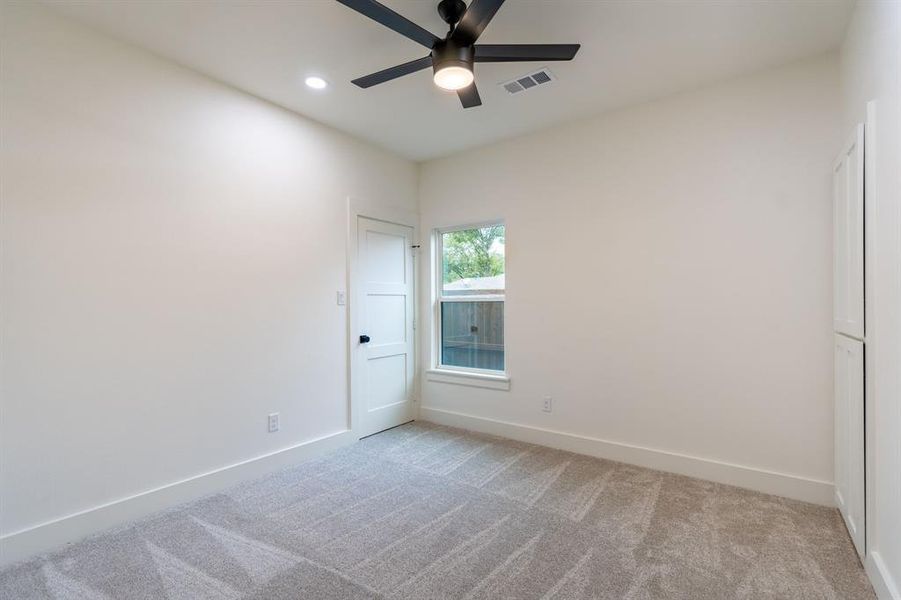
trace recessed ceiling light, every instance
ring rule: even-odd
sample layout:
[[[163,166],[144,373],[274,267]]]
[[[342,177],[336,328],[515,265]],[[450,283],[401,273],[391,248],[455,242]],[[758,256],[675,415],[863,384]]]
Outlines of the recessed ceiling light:
[[[305,82],[308,87],[319,90],[327,87],[327,82],[323,79],[319,77],[315,76],[310,76],[305,79]]]

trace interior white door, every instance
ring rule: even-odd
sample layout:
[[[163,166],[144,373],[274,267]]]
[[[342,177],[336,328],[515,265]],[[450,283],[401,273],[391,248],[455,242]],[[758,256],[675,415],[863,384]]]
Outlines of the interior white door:
[[[361,437],[407,422],[413,418],[414,368],[414,339],[413,328],[414,306],[413,229],[407,226],[359,217],[358,222],[358,252],[360,303],[360,333],[358,350],[361,354],[361,379],[358,390],[362,398]]]
[[[864,346],[862,342],[836,333],[835,338],[835,488],[835,499],[857,551],[862,557],[865,553],[865,507],[864,384]]]
[[[834,331],[860,339],[864,338],[864,124],[859,124],[834,163],[833,175],[834,199]]]

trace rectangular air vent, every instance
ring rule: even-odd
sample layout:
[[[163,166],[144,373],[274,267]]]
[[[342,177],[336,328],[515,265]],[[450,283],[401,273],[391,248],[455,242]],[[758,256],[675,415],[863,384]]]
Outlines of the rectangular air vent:
[[[509,94],[514,94],[552,82],[556,79],[547,68],[543,68],[537,71],[500,84]]]

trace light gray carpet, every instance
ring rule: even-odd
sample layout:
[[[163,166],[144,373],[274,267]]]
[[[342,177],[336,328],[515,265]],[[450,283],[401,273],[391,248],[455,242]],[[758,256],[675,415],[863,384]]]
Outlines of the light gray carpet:
[[[329,455],[69,546],[61,551],[0,572],[0,596],[5,600],[46,599],[227,599],[438,598],[657,599],[799,598],[848,600],[874,597],[836,511],[731,487],[423,423],[413,423],[380,434]]]

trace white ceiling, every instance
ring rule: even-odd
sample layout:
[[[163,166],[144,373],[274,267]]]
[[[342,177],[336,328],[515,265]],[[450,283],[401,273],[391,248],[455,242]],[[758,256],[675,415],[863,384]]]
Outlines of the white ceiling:
[[[476,77],[484,106],[463,110],[455,94],[440,91],[432,84],[430,69],[364,91],[349,83],[353,78],[428,54],[428,50],[331,0],[128,0],[52,0],[53,7],[76,19],[253,94],[420,161],[694,87],[713,81],[825,52],[839,45],[855,0],[507,0],[479,40],[485,43],[582,43],[575,61],[565,63],[476,64]],[[386,5],[442,37],[446,30],[431,0],[382,0]],[[558,78],[557,82],[512,96],[496,84],[547,65]],[[309,74],[322,75],[331,85],[324,91],[309,90],[302,81]]]

